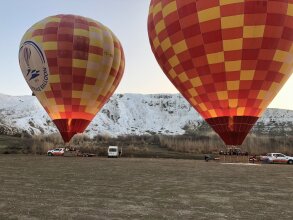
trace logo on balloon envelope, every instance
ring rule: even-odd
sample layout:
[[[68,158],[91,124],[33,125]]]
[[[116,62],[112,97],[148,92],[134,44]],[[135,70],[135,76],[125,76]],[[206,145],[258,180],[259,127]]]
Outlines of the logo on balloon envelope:
[[[19,52],[19,60],[20,66],[22,70],[23,75],[31,89],[35,92],[39,92],[44,90],[46,87],[48,83],[49,77],[49,70],[47,61],[44,53],[40,46],[36,43],[32,41],[25,41],[21,46]]]

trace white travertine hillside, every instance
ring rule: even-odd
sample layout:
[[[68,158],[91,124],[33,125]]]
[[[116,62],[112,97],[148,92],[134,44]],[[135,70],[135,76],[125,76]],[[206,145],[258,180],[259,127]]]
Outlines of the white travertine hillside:
[[[185,132],[183,128],[186,124],[191,124],[195,126],[202,123],[202,118],[189,104],[180,94],[158,94],[152,95],[130,94],[115,94],[97,115],[87,129],[85,133],[92,137],[96,135],[104,135],[115,136],[133,134],[139,135],[156,133],[169,134],[182,134]],[[21,133],[25,131],[29,134],[33,135],[44,134],[49,134],[57,131],[54,125],[38,101],[36,97],[30,96],[11,96],[0,94],[0,133],[9,134]],[[258,122],[271,125],[273,120],[274,123],[293,123],[293,111],[289,110],[273,109],[268,109],[263,116]]]

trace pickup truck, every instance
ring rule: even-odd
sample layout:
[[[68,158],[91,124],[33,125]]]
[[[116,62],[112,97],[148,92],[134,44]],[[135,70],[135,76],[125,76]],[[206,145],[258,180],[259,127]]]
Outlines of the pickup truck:
[[[264,156],[260,156],[260,160],[263,162],[268,163],[282,163],[293,164],[293,157],[287,156],[281,153],[269,153]]]

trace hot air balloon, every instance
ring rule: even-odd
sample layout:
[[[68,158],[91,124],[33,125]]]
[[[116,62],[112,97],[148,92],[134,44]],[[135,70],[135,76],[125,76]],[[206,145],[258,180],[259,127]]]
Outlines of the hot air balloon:
[[[164,73],[181,93],[200,114],[222,139],[226,145],[241,145],[252,127],[290,76],[292,71],[293,63],[293,0],[280,1],[268,0],[174,0],[151,0],[148,19],[148,33],[152,50]]]
[[[71,15],[57,15],[48,17],[34,24],[24,35],[20,43],[19,56],[19,63],[24,77],[29,86],[51,118],[59,130],[64,141],[69,142],[72,137],[77,133],[82,133],[97,113],[113,93],[120,82],[124,69],[124,55],[122,47],[118,39],[107,27],[100,23],[91,19],[79,16]]]

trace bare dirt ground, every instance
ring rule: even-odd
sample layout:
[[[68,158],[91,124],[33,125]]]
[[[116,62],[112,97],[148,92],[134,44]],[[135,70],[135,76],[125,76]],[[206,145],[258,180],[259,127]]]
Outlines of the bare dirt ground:
[[[260,165],[224,164],[212,161],[208,162],[191,160],[159,159],[137,159],[121,158],[117,159],[99,158],[72,158],[37,156],[13,155],[0,155],[0,219],[292,219],[293,213],[293,166],[285,165]]]

